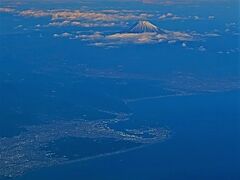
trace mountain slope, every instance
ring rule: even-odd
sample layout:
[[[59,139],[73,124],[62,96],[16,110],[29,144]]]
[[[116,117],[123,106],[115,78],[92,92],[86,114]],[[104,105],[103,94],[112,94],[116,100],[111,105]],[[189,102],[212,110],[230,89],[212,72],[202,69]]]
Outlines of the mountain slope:
[[[149,32],[155,33],[153,32],[158,33],[165,33],[165,32],[161,30],[156,26],[148,21],[141,21],[137,22],[132,28],[130,28],[129,32],[132,33],[144,33],[148,32],[151,33]]]

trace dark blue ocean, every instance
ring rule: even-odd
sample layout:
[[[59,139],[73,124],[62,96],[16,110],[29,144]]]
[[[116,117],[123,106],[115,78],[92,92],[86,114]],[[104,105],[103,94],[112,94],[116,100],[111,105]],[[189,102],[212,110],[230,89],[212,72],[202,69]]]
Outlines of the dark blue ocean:
[[[98,179],[102,180],[121,179],[165,179],[169,180],[194,179],[198,180],[203,179],[235,180],[239,179],[239,167],[240,157],[239,153],[240,147],[239,140],[240,136],[239,129],[239,119],[240,115],[239,108],[239,92],[229,92],[227,93],[219,93],[215,94],[199,95],[188,97],[176,97],[148,100],[133,103],[129,106],[137,115],[132,119],[136,124],[151,121],[151,123],[158,122],[163,125],[167,125],[173,132],[170,139],[162,143],[156,144],[134,151],[122,154],[76,163],[45,169],[30,173],[18,180],[43,179],[57,179],[61,180],[68,179]]]

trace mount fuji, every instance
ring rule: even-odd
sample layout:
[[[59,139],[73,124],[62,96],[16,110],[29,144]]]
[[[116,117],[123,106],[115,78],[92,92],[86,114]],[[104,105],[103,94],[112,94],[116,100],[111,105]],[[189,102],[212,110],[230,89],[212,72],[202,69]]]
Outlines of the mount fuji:
[[[130,33],[155,33],[166,34],[166,32],[165,32],[159,28],[155,25],[148,21],[140,21],[138,22],[131,27],[128,31]]]

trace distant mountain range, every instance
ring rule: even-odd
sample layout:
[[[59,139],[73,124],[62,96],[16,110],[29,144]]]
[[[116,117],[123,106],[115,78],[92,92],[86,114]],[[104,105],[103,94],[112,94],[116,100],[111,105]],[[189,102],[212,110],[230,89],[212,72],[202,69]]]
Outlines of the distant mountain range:
[[[138,22],[131,27],[128,31],[130,33],[153,33],[166,34],[166,33],[155,25],[148,21],[140,21]]]

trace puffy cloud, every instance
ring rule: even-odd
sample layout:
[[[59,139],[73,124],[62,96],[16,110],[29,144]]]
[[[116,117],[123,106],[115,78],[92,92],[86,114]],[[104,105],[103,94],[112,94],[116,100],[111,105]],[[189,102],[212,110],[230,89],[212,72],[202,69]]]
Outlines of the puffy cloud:
[[[87,27],[112,27],[117,25],[119,23],[111,22],[105,23],[99,22],[95,22],[93,23],[89,22],[85,22],[73,21],[72,23],[71,21],[71,26]]]
[[[114,21],[121,21],[136,20],[149,18],[153,16],[152,14],[145,13],[140,11],[136,11],[118,10],[107,10],[95,11],[91,11],[69,10],[65,9],[63,10],[26,10],[19,12],[19,15],[23,16],[36,17],[44,17],[49,16],[53,20],[67,20],[71,21],[76,20],[99,21],[107,21],[105,22]]]
[[[226,23],[225,26],[226,26],[225,31],[227,33],[231,33],[231,34],[239,36],[239,25],[240,23],[238,22],[229,22],[231,23]]]
[[[105,47],[114,46],[122,44],[154,44],[163,42],[174,43],[178,41],[184,41],[184,43],[188,41],[194,41],[195,39],[196,38],[192,35],[184,32],[179,32],[169,31],[165,30],[166,34],[152,33],[148,32],[142,33],[121,33],[105,34],[100,32],[86,33],[80,33],[82,32],[76,33],[77,34],[71,36],[71,39],[78,39],[82,41],[86,41],[91,45],[93,45],[101,47]],[[55,35],[55,37],[65,37],[62,35]]]
[[[47,27],[50,26],[59,26],[57,27],[66,26],[71,26],[84,27],[88,28],[93,27],[111,27],[116,26],[121,24],[114,22],[91,22],[85,21],[87,22],[79,21],[73,21],[65,20],[63,21],[56,21],[50,22],[47,26]],[[123,25],[122,23],[121,25]]]
[[[19,15],[23,16],[32,17],[40,17],[51,16],[51,13],[47,11],[39,10],[26,10],[19,12]]]
[[[157,35],[156,33],[116,33],[118,34],[114,34],[106,36],[105,39],[116,43],[134,43],[138,44],[153,43],[157,40],[158,40]]]
[[[70,24],[72,22],[70,21],[64,20],[66,21],[56,22],[51,22],[47,25],[50,26],[66,26]]]
[[[66,9],[48,10],[44,10],[28,9],[30,10],[17,11],[17,14],[21,16],[28,17],[40,18],[43,17],[49,17],[50,23],[47,25],[41,27],[52,26],[68,26],[91,27],[106,27],[121,26],[125,26],[128,22],[129,21],[135,21],[139,20],[146,19],[153,17],[154,15],[152,14],[137,10],[110,10],[112,9],[106,10],[70,10]]]
[[[189,33],[181,32],[175,31],[177,32],[172,31],[174,32],[168,31],[168,38],[171,39],[182,41],[193,41],[195,39],[193,35]]]
[[[199,18],[201,17],[194,15],[196,16],[179,16],[172,13],[166,13],[164,14],[163,14],[159,16],[159,20],[199,20],[203,18]]]
[[[105,11],[99,12],[82,12],[77,10],[75,11],[64,11],[56,12],[52,13],[52,19],[65,19],[72,20],[81,19],[95,21],[114,21],[125,20],[123,21],[130,20],[134,20],[146,18],[150,17],[151,15],[144,13],[137,14],[129,13],[123,13],[119,11],[113,11],[103,12]]]
[[[219,51],[216,53],[221,54],[230,54],[235,53],[239,54],[240,52],[240,48],[238,47],[239,48],[235,48],[224,50]]]
[[[186,43],[182,43],[182,47],[187,47],[187,44]]]
[[[201,18],[198,16],[193,16],[194,21],[195,20],[199,20]]]
[[[73,35],[67,32],[65,32],[61,34],[55,34],[52,36],[57,37],[71,37]]]
[[[0,8],[0,13],[10,13],[15,12],[15,9],[6,7],[2,7],[4,8]]]
[[[172,13],[167,13],[162,15],[158,18],[161,20],[165,20],[169,19],[174,20],[183,19],[185,18],[177,16]]]
[[[65,36],[61,34],[57,36],[55,35],[57,37],[66,37],[72,39],[79,39],[79,40],[87,42],[88,45],[107,48],[118,47],[125,44],[156,44],[163,43],[174,44],[178,42],[180,42],[181,46],[184,48],[191,50],[197,50],[203,52],[207,50],[204,46],[200,46],[195,48],[191,47],[191,43],[188,42],[199,41],[201,41],[209,37],[217,37],[218,35],[219,34],[209,33],[204,33],[202,34],[194,32],[183,32],[177,31],[161,30],[165,32],[163,33],[154,32],[134,33],[130,32],[114,33],[95,32],[94,31],[90,32],[76,32],[71,34],[71,36]]]
[[[215,16],[208,16],[208,19],[215,19]]]
[[[104,39],[104,35],[102,33],[98,32],[94,32],[93,34],[78,34],[74,36],[74,39],[80,39],[84,41],[95,41]]]
[[[203,35],[201,36],[208,37],[219,37],[220,35],[221,34],[213,33],[206,33]]]
[[[204,46],[200,46],[198,49],[198,50],[204,52],[202,51],[206,51],[206,48]]]
[[[73,26],[90,28],[93,27],[109,27],[118,26],[125,27],[129,22],[134,21],[149,19],[150,18],[162,20],[174,20],[183,19],[181,20],[190,19],[197,20],[202,19],[198,16],[179,16],[172,13],[171,12],[160,15],[158,12],[152,13],[147,13],[142,11],[136,10],[116,10],[112,9],[102,10],[70,10],[66,9],[46,10],[38,10],[34,9],[18,11],[8,8],[0,8],[0,12],[14,12],[20,16],[37,18],[42,17],[48,17],[48,25],[41,25],[39,24],[35,26],[36,28],[54,26],[62,27],[63,26]],[[185,32],[171,31],[163,30],[167,33],[152,33],[148,32],[144,33],[112,33],[111,35],[108,28],[108,33],[95,32],[87,33],[75,33],[71,34],[67,33],[58,34],[54,34],[54,37],[62,37],[74,39],[79,39],[83,41],[88,41],[90,45],[103,46],[111,46],[121,44],[125,44],[129,43],[136,44],[142,44],[157,43],[166,42],[170,44],[172,43],[181,42],[183,47],[186,47],[186,42],[198,40],[202,38],[209,37],[215,37],[220,36],[215,32],[211,33],[199,34],[195,32]],[[236,26],[236,24],[226,24],[226,28],[231,28]],[[199,47],[199,51],[204,51],[204,47]],[[213,18],[212,16],[209,16],[209,20]]]

